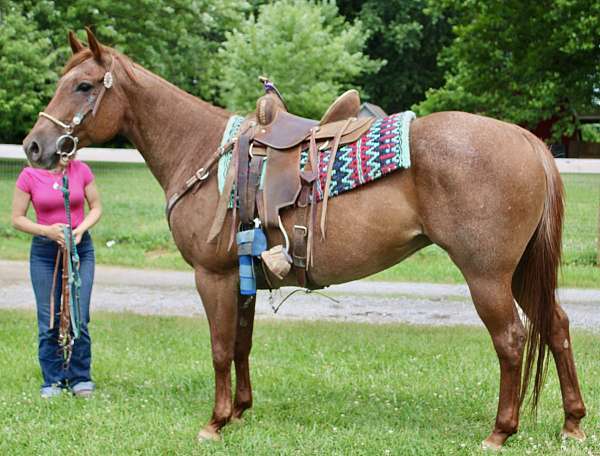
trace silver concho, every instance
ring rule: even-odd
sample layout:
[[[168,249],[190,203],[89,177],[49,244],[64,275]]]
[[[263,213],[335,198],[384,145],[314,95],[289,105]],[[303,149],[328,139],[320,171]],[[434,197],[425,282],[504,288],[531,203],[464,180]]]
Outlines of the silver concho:
[[[107,89],[112,87],[113,83],[113,77],[111,72],[106,72],[104,76],[103,83],[104,85]]]
[[[82,121],[82,117],[80,113],[78,113],[73,117],[73,119],[72,121],[74,125],[80,125],[81,121]]]

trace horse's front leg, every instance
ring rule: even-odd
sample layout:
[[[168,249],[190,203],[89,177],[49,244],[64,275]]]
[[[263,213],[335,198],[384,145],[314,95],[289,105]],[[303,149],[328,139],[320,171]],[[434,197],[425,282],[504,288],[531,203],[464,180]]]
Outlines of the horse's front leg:
[[[219,430],[230,421],[233,412],[231,382],[231,366],[234,356],[236,334],[238,319],[237,315],[238,299],[238,274],[236,269],[224,273],[216,274],[197,267],[195,273],[196,285],[201,297],[208,321],[210,330],[213,365],[215,373],[215,399],[213,413],[209,422],[198,434],[198,440],[219,440]]]
[[[252,392],[249,367],[249,356],[252,344],[253,325],[254,321],[256,296],[240,296],[240,304],[238,310],[238,325],[235,346],[234,360],[236,373],[236,389],[233,414],[232,418],[236,420],[241,419],[243,412],[252,406]]]

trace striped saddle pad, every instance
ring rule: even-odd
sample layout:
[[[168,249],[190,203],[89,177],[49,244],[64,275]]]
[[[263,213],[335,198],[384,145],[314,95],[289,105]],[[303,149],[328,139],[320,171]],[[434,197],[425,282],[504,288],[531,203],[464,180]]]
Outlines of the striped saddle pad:
[[[410,158],[409,137],[410,125],[415,116],[413,112],[408,111],[377,119],[368,130],[357,142],[341,146],[336,154],[332,172],[329,197],[333,197],[340,194],[382,177],[395,170],[410,167]],[[322,201],[330,158],[330,149],[326,149],[320,152],[319,161],[319,184],[317,188],[317,199]],[[221,144],[226,143],[238,133],[243,118],[239,116],[234,116],[230,120]],[[231,158],[231,152],[221,158],[219,164],[219,190],[222,194]],[[300,167],[304,167],[308,159],[308,148],[301,153]]]

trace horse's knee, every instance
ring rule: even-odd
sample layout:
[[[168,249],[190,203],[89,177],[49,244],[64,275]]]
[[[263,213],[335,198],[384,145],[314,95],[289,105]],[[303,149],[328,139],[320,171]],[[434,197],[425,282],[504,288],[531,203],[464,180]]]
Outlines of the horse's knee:
[[[231,368],[231,364],[233,360],[233,355],[232,350],[228,350],[223,347],[217,346],[218,347],[213,347],[212,351],[213,365],[216,371],[220,371],[227,370]]]

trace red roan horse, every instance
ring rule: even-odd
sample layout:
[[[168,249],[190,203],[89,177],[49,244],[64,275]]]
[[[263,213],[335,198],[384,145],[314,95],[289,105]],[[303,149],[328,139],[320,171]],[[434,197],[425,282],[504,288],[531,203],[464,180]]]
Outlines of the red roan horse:
[[[390,267],[432,242],[442,247],[464,274],[478,313],[490,333],[500,364],[500,394],[495,426],[483,446],[497,449],[518,429],[520,406],[533,373],[533,404],[537,404],[549,347],[557,366],[565,414],[563,434],[580,440],[585,437],[579,425],[586,412],[578,383],[569,332],[569,320],[555,298],[560,258],[563,214],[563,186],[552,156],[542,142],[521,127],[488,118],[459,112],[442,112],[414,120],[410,134],[412,167],[329,200],[327,241],[315,236],[313,278],[319,284],[333,284],[358,279]],[[89,113],[80,124],[71,126],[81,146],[103,143],[120,134],[133,141],[168,197],[215,153],[231,113],[195,98],[134,63],[113,49],[101,45],[88,29],[88,48],[69,33],[73,54],[45,112],[55,120],[41,116],[22,144],[32,165],[49,169],[58,161],[56,140],[68,130],[66,124],[78,113]],[[215,377],[215,402],[212,417],[199,433],[199,439],[219,439],[219,430],[232,419],[239,419],[252,404],[249,364],[255,305],[240,306],[236,249],[227,250],[227,242],[207,243],[207,237],[218,200],[216,172],[211,174],[196,194],[186,196],[174,209],[171,220],[173,239],[187,262],[194,268],[197,286],[209,321]],[[285,211],[283,221],[289,233],[295,210]],[[236,366],[236,391],[232,399],[231,362]],[[110,69],[115,82],[104,90],[103,78]],[[528,317],[527,331],[521,321],[515,301]],[[234,223],[229,213],[224,232]]]

